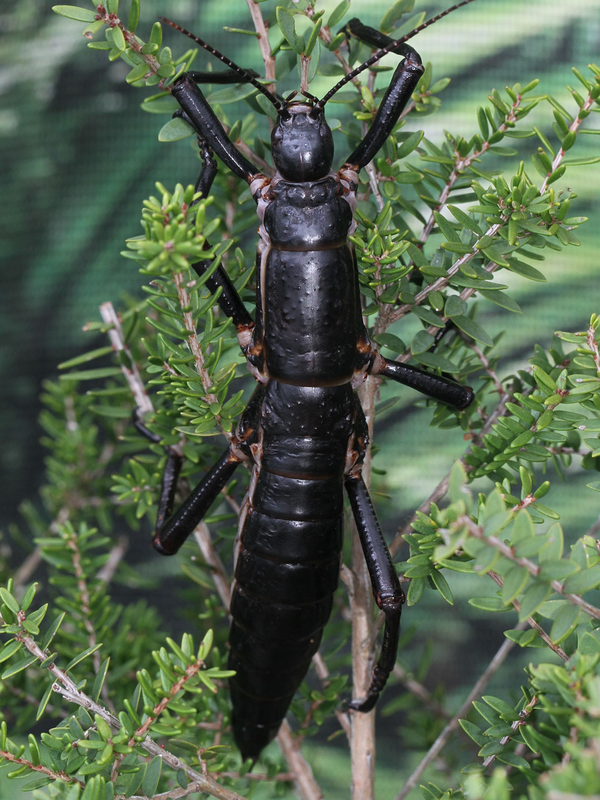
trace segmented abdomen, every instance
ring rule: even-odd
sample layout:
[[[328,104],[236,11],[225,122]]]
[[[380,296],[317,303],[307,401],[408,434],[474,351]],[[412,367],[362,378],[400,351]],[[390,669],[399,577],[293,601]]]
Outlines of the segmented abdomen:
[[[349,384],[333,387],[302,387],[271,381],[267,385],[261,412],[262,440],[255,449],[255,463],[241,539],[232,598],[229,667],[238,673],[230,680],[233,705],[233,727],[237,743],[244,758],[256,758],[277,731],[319,645],[324,625],[328,620],[338,580],[342,542],[343,478],[346,451],[354,423],[354,396]]]

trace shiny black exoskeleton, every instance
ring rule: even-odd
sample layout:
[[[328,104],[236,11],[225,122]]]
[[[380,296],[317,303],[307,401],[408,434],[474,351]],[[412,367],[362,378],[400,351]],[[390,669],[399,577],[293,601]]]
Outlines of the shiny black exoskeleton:
[[[277,172],[272,179],[262,174],[229,140],[197,84],[210,81],[214,74],[186,73],[170,89],[182,108],[180,113],[198,132],[204,166],[196,188],[207,196],[216,172],[213,151],[238,176],[249,183],[260,221],[256,282],[257,311],[253,321],[221,266],[206,283],[213,292],[220,288],[219,307],[233,319],[249,367],[259,384],[242,416],[229,447],[176,513],[171,512],[180,458],[170,450],[159,507],[155,545],[162,554],[174,554],[200,521],[242,460],[251,464],[252,476],[241,514],[238,555],[231,598],[230,668],[237,671],[231,682],[233,732],[243,757],[254,760],[276,733],[320,643],[338,582],[343,534],[344,492],[348,495],[371,578],[375,601],[386,617],[383,644],[367,695],[349,704],[354,711],[370,711],[395,664],[403,594],[361,474],[368,439],[367,424],[355,391],[368,374],[382,374],[435,398],[465,409],[473,393],[450,380],[383,358],[371,345],[362,318],[356,261],[349,237],[353,231],[358,175],[384,144],[416,87],[423,70],[419,56],[411,47],[352,20],[345,30],[381,50],[342,81],[322,101],[287,102],[276,99],[250,75],[192,35],[188,34],[235,70],[235,80],[252,82],[276,106],[279,116],[272,133],[272,155]],[[338,172],[333,172],[333,140],[322,109],[326,101],[344,83],[390,50],[404,55],[366,135]],[[201,275],[208,262],[193,266]],[[139,419],[137,428],[148,433]]]

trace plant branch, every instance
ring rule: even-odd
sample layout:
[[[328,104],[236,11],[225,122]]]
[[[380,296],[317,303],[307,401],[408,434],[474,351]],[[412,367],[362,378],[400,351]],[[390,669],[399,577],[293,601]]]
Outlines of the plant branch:
[[[91,618],[90,597],[85,574],[81,562],[81,556],[79,548],[77,535],[74,529],[71,529],[71,533],[65,537],[66,544],[71,552],[71,557],[81,605],[81,611],[84,626],[88,634],[88,643],[90,648],[96,647],[97,641],[97,635]],[[93,660],[94,670],[97,674],[101,665],[101,658],[100,653],[97,649],[93,654]]]
[[[474,522],[470,517],[463,515],[457,519],[456,526],[461,528],[465,525],[472,536],[493,546],[505,557],[514,563],[527,569],[530,575],[535,578],[539,576],[543,568],[526,558],[516,556],[512,547],[493,535],[484,535],[483,529]],[[547,581],[552,589],[563,596],[572,603],[581,607],[587,614],[596,619],[600,619],[600,609],[585,601],[580,595],[566,592],[563,583],[557,580]]]
[[[538,622],[532,617],[528,617],[527,620],[528,625],[538,631],[540,637],[552,651],[556,653],[565,663],[568,659],[568,656],[559,645],[554,644],[546,632]],[[503,580],[500,575],[499,575],[491,570],[488,574],[496,583],[501,589],[504,584]],[[512,604],[516,611],[520,612],[521,605],[517,600],[513,600]]]
[[[54,771],[41,764],[35,765],[30,760],[15,756],[8,751],[4,750],[0,750],[0,758],[13,763],[26,767],[31,770],[53,778],[55,780],[60,780],[70,784],[77,784],[83,789],[84,783],[78,780],[72,775],[70,775],[63,771]]]
[[[205,393],[204,398],[209,405],[217,402],[217,396],[209,390],[212,388],[212,380],[205,366],[205,358],[196,331],[196,327],[191,309],[191,301],[185,283],[185,276],[183,272],[173,273],[173,278],[177,293],[185,328],[188,333],[188,345],[194,357],[194,363]],[[228,441],[231,440],[231,432],[224,430],[221,421],[220,415],[215,415],[215,420],[219,428]]]
[[[301,740],[296,740],[288,723],[285,718],[277,736],[277,741],[284,757],[294,775],[294,784],[302,800],[323,800],[323,794],[314,777],[311,766],[304,757],[300,748]]]
[[[212,541],[211,535],[207,525],[202,521],[196,528],[193,533],[204,560],[211,570],[212,579],[221,601],[226,611],[229,612],[230,596],[230,580],[222,561],[217,552]]]
[[[527,724],[528,719],[537,703],[538,703],[538,698],[535,694],[531,700],[520,713],[519,718],[512,723],[511,727],[515,733],[522,727]],[[488,768],[495,760],[498,755],[494,754],[487,757],[483,762],[483,766]],[[503,746],[509,742],[512,736],[508,735],[501,738],[499,743]]]
[[[583,120],[588,114],[595,101],[590,92],[581,107],[577,116],[570,125],[568,134],[576,134]],[[560,165],[567,152],[562,147],[553,160],[551,169],[547,174],[540,190],[541,195],[545,192],[549,184],[549,180],[552,175]]]
[[[151,738],[147,736],[139,745],[151,756],[159,756],[170,767],[175,770],[183,770],[188,778],[199,785],[202,791],[221,800],[245,800],[242,796],[216,783],[213,779],[198,772],[163,747],[155,743]],[[110,711],[93,700],[79,689],[73,680],[62,670],[53,663],[46,668],[56,679],[52,689],[68,701],[84,708],[99,716],[115,731],[121,730],[121,723]],[[40,663],[46,660],[48,656],[29,635],[24,632],[15,636]]]
[[[403,800],[416,785],[424,771],[443,749],[458,726],[459,720],[468,713],[474,700],[479,697],[514,645],[513,641],[505,640],[486,669],[482,674],[458,711],[447,724],[416,769],[409,778],[402,790],[397,794],[395,800]],[[521,629],[525,628],[525,623],[520,623],[517,627]]]
[[[153,406],[147,392],[136,363],[124,339],[120,319],[111,302],[101,303],[99,310],[103,321],[111,326],[107,331],[113,350],[117,353],[123,353],[126,357],[119,359],[121,370],[133,395],[137,409],[142,415],[154,411]]]
[[[398,663],[396,663],[393,670],[394,676],[404,685],[406,689],[437,715],[443,718],[448,718],[449,714],[445,710],[438,700],[434,698],[432,694],[406,670]]]

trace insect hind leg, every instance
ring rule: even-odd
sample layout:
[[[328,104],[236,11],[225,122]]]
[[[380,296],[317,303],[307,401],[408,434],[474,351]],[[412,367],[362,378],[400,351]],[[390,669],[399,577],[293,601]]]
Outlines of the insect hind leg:
[[[170,446],[164,447],[167,454],[167,462],[163,476],[153,545],[162,555],[171,555],[176,553],[201,521],[230,479],[238,465],[251,457],[251,446],[256,440],[259,417],[264,391],[263,386],[258,386],[246,406],[230,444],[217,461],[204,476],[175,513],[172,512],[177,486],[177,480],[183,459],[176,448]],[[160,437],[147,428],[136,409],[133,416],[134,425],[139,432],[154,443],[160,443]]]
[[[352,711],[367,712],[372,710],[394,667],[399,639],[401,609],[405,598],[386,543],[380,528],[366,485],[360,475],[353,475],[346,478],[345,485],[348,494],[371,581],[373,593],[376,603],[385,616],[383,640],[381,649],[366,696],[352,701],[348,706]]]

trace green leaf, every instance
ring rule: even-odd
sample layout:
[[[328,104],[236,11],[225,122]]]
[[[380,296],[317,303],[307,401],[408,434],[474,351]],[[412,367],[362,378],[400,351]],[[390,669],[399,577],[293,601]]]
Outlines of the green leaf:
[[[257,92],[256,88],[251,84],[239,84],[212,92],[207,97],[208,102],[212,105],[214,104],[225,105],[233,103],[251,96]]]
[[[2,674],[1,679],[4,680],[24,670],[37,661],[36,657],[30,655],[8,666]]]
[[[496,612],[504,612],[508,610],[502,601],[499,597],[481,597],[477,598],[472,598],[468,601],[471,606],[485,611]]]
[[[509,264],[505,258],[492,246],[483,249],[483,252],[488,259],[493,262],[500,266],[505,267],[509,267]]]
[[[511,604],[524,589],[529,578],[528,568],[516,566],[503,575],[504,582],[502,590],[502,600],[506,605]]]
[[[424,131],[420,130],[413,133],[398,146],[397,151],[397,160],[403,159],[416,149],[416,148],[420,143],[424,135]]]
[[[148,66],[145,61],[141,63],[136,65],[129,73],[126,77],[126,82],[131,84],[143,78],[149,70]]]
[[[579,606],[573,604],[566,600],[563,606],[555,617],[550,633],[550,638],[554,644],[558,644],[566,639],[570,635],[577,625],[580,617],[580,610]]]
[[[86,353],[59,364],[57,368],[62,369],[70,368],[80,364],[85,363],[108,354],[112,354],[113,350],[112,346],[106,346]]]
[[[522,310],[516,301],[508,295],[501,291],[490,291],[480,290],[479,294],[494,304],[506,309],[515,313],[522,313]]]
[[[41,646],[43,651],[47,648],[54,638],[60,627],[66,615],[66,612],[63,612],[55,619],[45,635]]]
[[[277,20],[284,37],[292,49],[299,55],[303,54],[305,46],[304,41],[296,32],[294,19],[291,13],[281,6],[276,7]]]
[[[559,523],[554,523],[546,533],[547,543],[541,552],[539,557],[540,563],[552,560],[560,560],[563,554],[564,548],[564,536],[562,528]]]
[[[508,764],[514,767],[525,769],[531,769],[528,761],[520,756],[514,753],[510,752],[504,752],[497,754],[496,759],[500,762]]]
[[[409,607],[415,605],[422,596],[425,586],[425,579],[421,578],[413,578],[410,582],[407,595],[407,604]]]
[[[93,700],[98,702],[106,677],[110,661],[110,656],[104,660],[99,669],[94,682],[91,694]]]
[[[468,720],[460,719],[459,724],[465,733],[480,746],[486,745],[487,740],[478,726]]]
[[[457,316],[453,318],[454,325],[469,336],[487,346],[493,346],[493,340],[486,331],[469,317],[461,316]]]
[[[546,584],[536,582],[528,588],[521,600],[521,607],[519,613],[519,621],[523,621],[532,616],[547,598],[552,590]]]
[[[546,278],[540,271],[529,265],[514,258],[508,258],[508,269],[513,272],[527,279],[539,282],[546,282]]]
[[[129,31],[134,33],[137,27],[139,21],[140,11],[140,0],[131,0],[127,26]]]
[[[342,19],[350,8],[350,0],[342,0],[331,13],[326,24],[331,28],[336,26]]]
[[[96,16],[96,12],[91,10],[69,5],[57,5],[52,7],[53,12],[59,15],[81,22],[91,23],[95,21]]]
[[[5,605],[15,614],[16,614],[20,611],[20,607],[13,595],[5,588],[0,588],[0,597]]]
[[[434,570],[430,576],[436,588],[447,603],[453,606],[453,597],[452,592],[443,574],[438,570]]]
[[[0,652],[0,663],[5,661],[16,653],[20,650],[22,646],[22,642],[15,640],[11,640]]]
[[[84,651],[75,656],[64,669],[66,673],[78,664],[88,656],[97,651],[102,645],[102,642],[92,647],[88,648]]]
[[[482,696],[483,701],[502,716],[503,719],[511,721],[515,721],[519,719],[519,715],[510,704],[503,700],[494,696]]]
[[[126,42],[122,30],[117,26],[116,26],[110,30],[112,30],[112,34],[113,44],[116,49],[121,52],[125,51],[126,47]],[[159,72],[160,75],[160,69]]]
[[[572,575],[565,580],[564,585],[564,589],[566,593],[581,594],[594,588],[600,585],[600,565],[596,565],[588,569]]]
[[[511,540],[513,544],[523,541],[535,536],[535,531],[531,517],[526,510],[522,509],[517,513],[512,530]]]
[[[425,330],[420,330],[414,337],[411,344],[411,352],[416,355],[427,351],[434,343],[434,337]]]
[[[162,763],[162,758],[159,756],[155,756],[148,765],[146,771],[142,784],[142,793],[151,798],[156,792],[161,773]]]
[[[425,352],[416,355],[413,353],[415,360],[422,365],[447,372],[452,374],[458,371],[458,367],[452,362],[436,353]]]
[[[556,580],[561,581],[572,574],[580,571],[580,566],[571,561],[561,559],[553,560],[546,560],[541,563],[541,568],[538,576],[540,580],[547,581],[552,581]]]
[[[176,141],[187,138],[194,135],[194,131],[183,119],[176,117],[165,124],[161,129],[158,136],[159,141],[164,142]]]
[[[74,372],[59,376],[60,380],[64,380],[68,381],[73,380],[95,380],[109,377],[113,377],[121,374],[121,369],[118,367],[110,367],[108,368],[100,368],[92,370],[87,370],[78,372]]]
[[[512,630],[504,631],[505,637],[522,647],[528,646],[538,635],[536,629],[530,629],[526,630]]]
[[[414,6],[414,0],[397,0],[385,13],[380,23],[379,28],[383,32],[388,33],[392,31],[392,30],[401,19],[403,15],[411,11]]]

